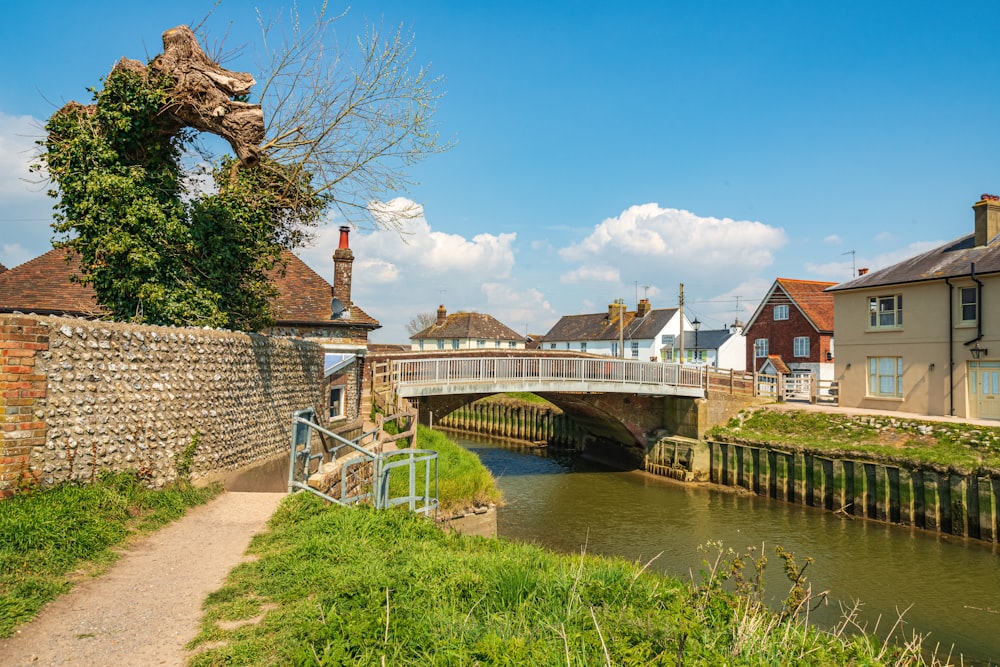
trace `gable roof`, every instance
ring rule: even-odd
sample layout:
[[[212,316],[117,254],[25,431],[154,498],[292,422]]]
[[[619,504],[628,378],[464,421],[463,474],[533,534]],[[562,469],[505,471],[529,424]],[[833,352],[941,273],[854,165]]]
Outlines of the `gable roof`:
[[[411,336],[411,340],[422,339],[480,339],[526,341],[526,338],[508,327],[489,314],[469,312],[459,312],[447,316],[442,324],[436,323],[425,329]]]
[[[740,334],[732,332],[728,327],[723,329],[709,330],[699,330],[697,334],[698,349],[714,349],[718,350],[729,339]],[[686,347],[694,347],[695,336],[693,331],[685,331],[685,343]]]
[[[677,308],[650,310],[644,317],[638,318],[635,311],[626,311],[620,324],[618,315],[609,317],[609,313],[601,313],[563,316],[541,340],[546,342],[618,340],[620,332],[624,338],[632,340],[654,339],[677,313]]]
[[[975,246],[975,233],[954,240],[928,251],[885,268],[865,274],[854,279],[829,288],[830,292],[895,285],[944,279],[970,275],[973,262],[977,275],[1000,272],[1000,242],[981,246]]]
[[[825,291],[837,284],[830,282],[777,278],[743,330],[748,331],[766,307],[785,304],[794,305],[812,325],[817,331],[833,333],[834,328],[834,307],[832,295]]]
[[[28,312],[44,315],[68,315],[88,317],[106,316],[107,312],[97,302],[96,294],[91,287],[71,280],[71,276],[80,274],[79,258],[71,249],[61,248],[52,250],[21,265],[0,273],[0,312]],[[279,293],[274,303],[276,324],[322,324],[326,326],[356,326],[376,328],[380,325],[359,307],[351,304],[347,318],[331,320],[332,286],[291,252],[282,249],[281,257],[286,267],[272,271],[272,280]]]

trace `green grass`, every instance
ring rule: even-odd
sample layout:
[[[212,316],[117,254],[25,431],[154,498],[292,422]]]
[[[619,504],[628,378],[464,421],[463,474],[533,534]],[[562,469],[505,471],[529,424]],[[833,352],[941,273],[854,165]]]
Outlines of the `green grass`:
[[[473,507],[500,503],[502,499],[501,493],[488,469],[483,465],[476,455],[466,450],[440,432],[435,431],[419,425],[417,435],[417,448],[432,450],[438,452],[438,482],[439,512],[445,514]],[[391,486],[395,492],[405,480],[400,474],[391,479]],[[422,483],[422,471],[418,471],[418,488]]]
[[[819,631],[806,625],[800,615],[770,613],[753,596],[737,597],[724,591],[741,569],[730,554],[713,561],[695,584],[648,572],[638,564],[611,558],[557,554],[534,545],[445,533],[423,518],[404,513],[326,505],[308,493],[287,498],[269,522],[270,532],[256,536],[248,550],[258,558],[233,569],[224,586],[207,599],[201,633],[192,643],[195,666],[240,665],[748,665],[915,664],[913,649],[899,649],[862,635]],[[256,622],[222,624],[259,617]]]
[[[507,393],[491,395],[478,400],[477,403],[494,403],[505,404],[514,406],[521,405],[534,405],[548,407],[556,407],[545,399],[533,393],[527,392],[507,392]]]
[[[877,416],[859,416],[791,410],[785,411],[763,409],[732,419],[728,424],[711,429],[706,436],[715,439],[765,443],[794,448],[870,457],[876,459],[950,467],[958,471],[1000,470],[1000,429],[952,422],[935,422]]]
[[[133,535],[150,531],[183,515],[188,507],[204,503],[218,492],[218,488],[195,488],[189,485],[179,485],[155,491],[145,488],[133,473],[104,474],[92,484],[82,486],[69,484],[26,492],[0,502],[0,637],[11,635],[16,626],[33,618],[44,604],[70,589],[74,580],[88,571],[100,571],[117,558],[114,549]]]

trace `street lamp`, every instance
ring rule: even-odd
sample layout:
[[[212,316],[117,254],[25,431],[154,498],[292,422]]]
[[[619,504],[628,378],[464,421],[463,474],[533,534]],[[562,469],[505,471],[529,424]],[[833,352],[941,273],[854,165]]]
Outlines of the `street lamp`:
[[[695,333],[695,343],[694,360],[696,364],[699,360],[698,335],[699,328],[700,330],[701,323],[696,317],[691,323]]]

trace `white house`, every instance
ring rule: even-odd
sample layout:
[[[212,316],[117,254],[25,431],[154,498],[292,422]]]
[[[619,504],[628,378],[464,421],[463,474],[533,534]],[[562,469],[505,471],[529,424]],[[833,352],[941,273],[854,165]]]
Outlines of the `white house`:
[[[437,319],[435,324],[411,336],[411,350],[485,349],[524,349],[527,339],[488,314],[464,312],[449,315],[442,304],[437,311]]]

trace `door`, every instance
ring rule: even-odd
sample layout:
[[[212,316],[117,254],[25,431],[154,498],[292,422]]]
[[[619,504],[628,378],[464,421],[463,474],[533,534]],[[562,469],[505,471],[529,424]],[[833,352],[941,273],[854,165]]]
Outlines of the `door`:
[[[988,419],[1000,419],[1000,361],[970,361],[968,373],[970,417]]]

